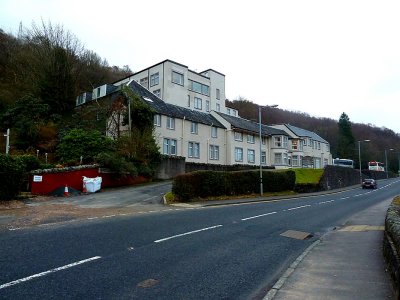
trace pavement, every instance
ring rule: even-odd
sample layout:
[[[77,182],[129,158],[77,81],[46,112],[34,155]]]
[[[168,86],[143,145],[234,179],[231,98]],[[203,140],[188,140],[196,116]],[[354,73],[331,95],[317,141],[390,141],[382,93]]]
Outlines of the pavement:
[[[344,299],[348,300],[361,299],[395,299],[389,274],[385,271],[385,264],[382,251],[384,226],[384,222],[387,209],[392,199],[387,200],[369,208],[355,215],[342,227],[325,235],[306,249],[288,269],[264,298],[264,300],[273,300],[318,299]]]

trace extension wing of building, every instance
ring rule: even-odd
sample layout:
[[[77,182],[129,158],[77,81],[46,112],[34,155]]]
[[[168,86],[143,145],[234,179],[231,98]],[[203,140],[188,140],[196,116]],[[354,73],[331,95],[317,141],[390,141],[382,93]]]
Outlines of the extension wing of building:
[[[77,106],[82,108],[94,101],[99,105],[99,99],[106,98],[113,102],[111,95],[119,92],[121,86],[126,85],[156,112],[154,116],[155,139],[162,154],[173,156],[183,156],[187,162],[227,165],[241,164],[246,165],[258,165],[273,166],[277,168],[300,167],[308,167],[319,168],[331,162],[331,156],[329,150],[329,143],[314,133],[297,127],[286,124],[269,126],[261,125],[261,140],[259,123],[239,117],[237,110],[225,106],[225,75],[211,69],[199,73],[189,70],[187,66],[168,60],[144,69],[112,84],[108,84],[94,89],[92,93],[85,93],[77,97]],[[109,130],[108,135],[116,136]],[[125,126],[121,130],[128,130]]]

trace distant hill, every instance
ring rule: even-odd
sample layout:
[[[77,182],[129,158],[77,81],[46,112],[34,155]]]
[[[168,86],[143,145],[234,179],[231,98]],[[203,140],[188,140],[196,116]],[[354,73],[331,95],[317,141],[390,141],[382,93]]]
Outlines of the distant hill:
[[[400,161],[400,135],[396,134],[393,130],[387,128],[383,128],[357,123],[352,123],[352,132],[356,141],[368,139],[372,142],[361,144],[362,150],[362,162],[375,160],[385,162],[385,148],[388,156],[389,169],[398,172]],[[336,120],[328,118],[321,118],[313,117],[304,112],[298,112],[268,107],[262,110],[262,124],[278,124],[285,123],[297,126],[315,132],[330,143],[332,156],[336,158],[338,139],[338,121],[340,117]],[[226,100],[226,106],[231,107],[238,110],[240,117],[248,119],[258,121],[258,105],[248,100]],[[358,161],[358,142],[357,146],[354,150],[354,160]]]

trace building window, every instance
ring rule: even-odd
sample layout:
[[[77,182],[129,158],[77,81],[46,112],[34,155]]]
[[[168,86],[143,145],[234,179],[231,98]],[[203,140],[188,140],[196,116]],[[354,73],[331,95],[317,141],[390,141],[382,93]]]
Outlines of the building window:
[[[262,136],[261,141],[262,139],[262,145],[265,145],[266,143],[266,137]]]
[[[160,127],[161,125],[161,115],[157,114],[155,114],[154,117],[154,126],[156,126]]]
[[[247,159],[248,163],[254,163],[255,161],[255,150],[249,149],[247,151]]]
[[[321,150],[321,144],[322,143],[318,142],[318,150]]]
[[[266,165],[266,153],[267,152],[263,151],[261,153],[261,164]]]
[[[216,99],[219,100],[220,100],[220,89],[216,89]]]
[[[217,138],[218,134],[217,136],[218,130],[218,128],[216,127],[211,127],[211,137],[213,138]]]
[[[240,132],[236,132],[235,131],[234,136],[235,141],[243,141],[243,134]]]
[[[160,97],[161,95],[161,90],[159,89],[155,90],[153,92],[154,96],[155,94],[158,98],[162,98]]]
[[[288,154],[287,153],[283,153],[283,163],[284,165],[288,165]]]
[[[274,156],[274,164],[277,165],[282,165],[282,153],[275,153]]]
[[[297,155],[292,155],[292,166],[294,167],[298,167],[299,165],[299,156]]]
[[[190,95],[188,95],[187,102],[187,106],[190,107]]]
[[[220,112],[220,103],[219,105],[217,102],[216,107],[217,112]]]
[[[255,143],[255,139],[254,135],[250,134],[247,134],[247,142],[250,143],[254,144]]]
[[[168,155],[176,155],[177,153],[177,141],[174,139],[164,138],[163,145],[163,154]]]
[[[241,148],[236,147],[235,150],[235,161],[238,162],[242,162],[243,160],[243,149]]]
[[[99,86],[96,91],[96,98],[99,98],[101,93],[101,89]]]
[[[184,84],[184,75],[180,73],[173,71],[172,72],[172,82],[183,86]]]
[[[150,78],[150,85],[151,87],[155,85],[158,85],[159,83],[159,74],[158,72],[156,73],[151,75]]]
[[[283,136],[283,148],[288,149],[288,137],[287,136]]]
[[[308,141],[308,145],[310,148],[313,144],[312,139],[309,138]]]
[[[330,152],[330,148],[329,144],[326,144],[326,151],[329,152]]]
[[[227,108],[227,114],[230,115],[231,115],[231,109],[229,108]]]
[[[209,96],[209,86],[192,80],[189,80],[189,90],[208,96]]]
[[[194,97],[194,108],[197,109],[201,110],[202,108],[202,99],[200,98]]]
[[[200,144],[195,142],[188,142],[188,157],[195,158],[200,158]]]
[[[219,160],[219,146],[215,145],[210,145],[209,148],[209,154],[210,160]]]
[[[144,87],[148,88],[148,77],[146,77],[141,79],[140,80],[140,85],[144,86]]]
[[[298,140],[292,140],[292,150],[298,150]]]
[[[175,128],[175,118],[169,117],[167,117],[167,129],[169,129],[174,130]]]
[[[209,112],[210,110],[210,101],[208,100],[206,100],[206,111]]]
[[[194,122],[192,122],[191,125],[191,133],[194,134],[198,134],[198,123]]]
[[[275,136],[274,139],[274,146],[278,148],[281,148],[282,146],[282,137],[280,136]]]

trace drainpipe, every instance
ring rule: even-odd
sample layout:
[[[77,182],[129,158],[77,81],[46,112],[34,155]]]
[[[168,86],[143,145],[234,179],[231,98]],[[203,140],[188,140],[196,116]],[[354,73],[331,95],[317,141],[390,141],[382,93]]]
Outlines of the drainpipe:
[[[182,128],[181,143],[181,156],[183,156],[184,142],[184,135],[185,121],[186,117],[184,115],[182,122]]]

